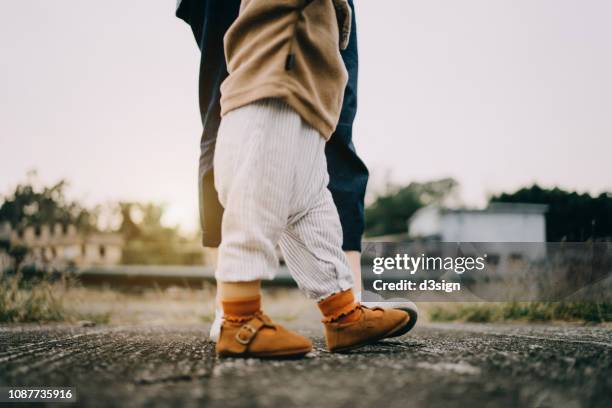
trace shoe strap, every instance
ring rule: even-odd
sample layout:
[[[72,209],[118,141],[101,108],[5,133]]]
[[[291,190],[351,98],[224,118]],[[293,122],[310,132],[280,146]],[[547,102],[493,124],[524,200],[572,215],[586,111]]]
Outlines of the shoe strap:
[[[259,331],[264,327],[274,327],[274,323],[267,316],[262,313],[257,313],[254,317],[240,327],[240,329],[236,332],[235,339],[237,343],[241,345],[242,352],[246,351],[248,347]]]

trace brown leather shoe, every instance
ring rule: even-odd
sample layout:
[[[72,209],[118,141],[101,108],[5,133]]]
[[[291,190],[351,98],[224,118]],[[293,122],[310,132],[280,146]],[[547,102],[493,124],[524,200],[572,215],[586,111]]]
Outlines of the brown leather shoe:
[[[325,333],[327,346],[331,352],[343,352],[367,345],[388,337],[393,337],[395,333],[401,331],[404,327],[410,323],[410,316],[406,312],[395,309],[384,309],[377,307],[371,309],[364,306],[358,306],[361,312],[361,316],[358,320],[343,322],[328,321],[324,320]]]
[[[249,357],[272,358],[295,358],[303,356],[312,350],[312,344],[310,340],[296,333],[292,332],[273,322],[261,312],[257,312],[254,316],[246,319],[226,320],[222,323],[219,339],[216,345],[216,351],[219,356],[226,357]]]

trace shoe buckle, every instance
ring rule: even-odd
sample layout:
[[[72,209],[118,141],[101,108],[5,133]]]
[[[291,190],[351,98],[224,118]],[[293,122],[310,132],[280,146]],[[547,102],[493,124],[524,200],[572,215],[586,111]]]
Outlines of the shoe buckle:
[[[235,338],[237,342],[243,345],[248,345],[251,341],[257,331],[257,329],[253,327],[248,324],[244,324],[237,333],[236,332]],[[246,338],[241,338],[240,335],[243,329],[249,332]]]

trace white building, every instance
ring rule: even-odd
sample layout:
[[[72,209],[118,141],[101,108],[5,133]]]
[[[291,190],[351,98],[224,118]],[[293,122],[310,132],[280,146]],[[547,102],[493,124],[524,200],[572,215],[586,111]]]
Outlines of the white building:
[[[546,227],[545,214],[548,206],[537,204],[509,203],[492,203],[485,209],[480,210],[466,209],[448,209],[432,206],[421,208],[408,220],[408,231],[410,239],[431,239],[446,242],[546,242]]]
[[[547,254],[545,214],[547,210],[547,205],[515,203],[492,203],[487,208],[479,210],[467,209],[446,209],[430,206],[419,210],[408,220],[409,240],[419,242],[427,242],[448,255],[456,255],[459,247],[461,254],[486,257],[487,278],[479,282],[477,293],[484,299],[499,299],[500,290],[510,291],[520,298],[531,291],[538,291],[533,276],[534,268]]]
[[[82,266],[107,265],[118,265],[121,260],[124,242],[120,234],[100,232],[85,233],[80,231],[73,225],[64,225],[58,224],[35,227],[31,226],[21,230],[12,229],[7,222],[0,226],[0,239],[7,241],[14,245],[19,244],[24,245],[29,249],[29,253],[24,262],[28,264],[33,264],[43,267],[62,267],[67,265]],[[9,265],[10,257],[0,249],[0,271]]]

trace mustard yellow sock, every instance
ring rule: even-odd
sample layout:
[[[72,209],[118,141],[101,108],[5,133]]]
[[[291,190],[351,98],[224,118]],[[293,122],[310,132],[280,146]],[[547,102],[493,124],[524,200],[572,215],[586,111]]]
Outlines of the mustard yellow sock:
[[[354,321],[360,319],[362,312],[359,305],[356,301],[353,293],[351,289],[334,294],[322,300],[317,304],[324,317],[324,322],[340,322],[342,323]]]
[[[236,298],[229,300],[221,300],[225,320],[236,321],[246,320],[257,313],[261,308],[261,298],[260,294],[255,296],[242,298]]]

